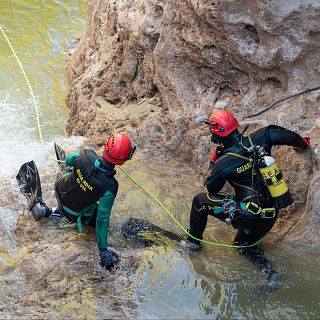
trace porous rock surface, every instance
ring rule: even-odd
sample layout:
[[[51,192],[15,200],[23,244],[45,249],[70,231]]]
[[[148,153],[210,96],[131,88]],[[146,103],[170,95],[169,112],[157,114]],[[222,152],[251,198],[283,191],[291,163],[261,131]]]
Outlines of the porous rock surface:
[[[177,158],[192,165],[200,174],[204,174],[212,147],[208,129],[204,126],[195,126],[195,116],[209,113],[216,109],[226,108],[234,113],[241,124],[249,123],[251,130],[269,124],[277,124],[311,137],[312,149],[306,152],[296,153],[287,147],[281,147],[275,152],[295,199],[295,203],[283,213],[275,229],[282,239],[305,241],[311,246],[320,243],[317,228],[319,224],[319,185],[320,177],[318,167],[320,163],[319,129],[320,113],[319,108],[320,90],[286,101],[252,120],[246,118],[273,101],[287,95],[302,91],[308,82],[320,77],[320,2],[315,0],[295,0],[290,2],[282,0],[223,0],[166,0],[87,0],[88,11],[86,32],[82,35],[76,47],[69,53],[67,70],[71,86],[67,99],[70,110],[68,133],[90,136],[97,145],[102,145],[106,136],[115,130],[128,132],[142,152],[164,158]]]

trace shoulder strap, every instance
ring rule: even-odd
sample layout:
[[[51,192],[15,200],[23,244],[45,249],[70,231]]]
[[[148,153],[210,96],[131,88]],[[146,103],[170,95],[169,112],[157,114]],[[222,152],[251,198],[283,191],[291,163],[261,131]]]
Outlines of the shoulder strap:
[[[244,159],[248,161],[254,161],[252,159],[241,155],[237,153],[232,152],[228,152],[224,154],[232,155],[243,159]]]
[[[95,168],[95,160],[99,158],[98,157],[96,153],[91,149],[80,150],[80,157],[83,164],[89,175]]]
[[[249,134],[248,137],[248,139],[252,147],[254,146],[251,136],[251,134]]]

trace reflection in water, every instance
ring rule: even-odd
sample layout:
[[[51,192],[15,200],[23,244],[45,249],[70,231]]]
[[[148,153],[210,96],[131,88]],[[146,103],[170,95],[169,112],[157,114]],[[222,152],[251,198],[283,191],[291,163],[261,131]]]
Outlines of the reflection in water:
[[[182,252],[176,252],[174,249],[158,248],[146,253],[145,258],[148,262],[141,271],[141,281],[140,286],[137,290],[137,297],[140,303],[138,307],[138,318],[146,318],[150,319],[165,318],[176,318],[187,319],[202,318],[207,314],[206,310],[210,307],[206,302],[203,306],[199,301],[205,301],[206,296],[201,287],[201,281],[192,271]],[[213,310],[210,308],[208,314],[211,315]]]
[[[235,250],[205,245],[202,251],[194,254],[187,254],[173,242],[166,246],[156,246],[143,250],[135,249],[142,261],[137,274],[137,287],[136,291],[137,307],[137,318],[142,319],[268,319],[310,319],[320,311],[320,306],[317,291],[320,283],[319,268],[320,258],[314,258],[311,253],[284,248],[272,249],[271,238],[267,237],[264,244],[266,256],[280,273],[281,281],[279,285],[269,286],[265,277],[255,266],[242,256],[236,254]],[[188,226],[189,212],[191,204],[187,200],[202,189],[200,178],[196,186],[189,168],[179,165],[179,174],[174,170],[179,164],[171,163],[170,168],[164,164],[146,161],[139,152],[134,160],[124,166],[132,175],[160,198],[185,226]],[[119,193],[110,223],[118,226],[130,216],[147,219],[158,226],[177,233],[182,233],[166,214],[142,192],[130,182],[119,172],[117,176],[120,182]],[[231,242],[235,232],[219,221],[209,218],[205,236],[209,240],[227,243]],[[153,175],[157,179],[150,179]],[[119,244],[119,238],[115,244]]]
[[[141,304],[138,305],[138,318],[142,319],[146,318],[155,319],[163,318],[176,319],[311,319],[316,318],[320,308],[318,294],[319,278],[317,274],[319,261],[317,261],[317,266],[306,266],[307,262],[302,260],[297,263],[297,255],[280,258],[278,254],[284,254],[283,250],[272,252],[271,261],[277,257],[278,269],[282,276],[282,281],[278,286],[270,287],[262,275],[249,263],[241,257],[223,252],[217,252],[214,257],[206,252],[189,256],[177,249],[154,248],[149,254],[145,254],[144,258],[146,262],[144,269],[139,271],[143,274],[137,293],[137,298]]]

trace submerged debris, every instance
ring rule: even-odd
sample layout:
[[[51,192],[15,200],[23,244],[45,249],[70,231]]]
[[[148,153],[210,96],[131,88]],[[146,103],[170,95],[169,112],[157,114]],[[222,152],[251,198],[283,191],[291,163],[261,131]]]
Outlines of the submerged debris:
[[[144,244],[145,246],[149,246],[154,244],[165,243],[171,240],[177,241],[181,240],[181,237],[177,235],[172,232],[165,230],[153,224],[148,221],[143,219],[129,218],[129,220],[122,225],[121,232],[124,237],[133,241],[137,243]]]

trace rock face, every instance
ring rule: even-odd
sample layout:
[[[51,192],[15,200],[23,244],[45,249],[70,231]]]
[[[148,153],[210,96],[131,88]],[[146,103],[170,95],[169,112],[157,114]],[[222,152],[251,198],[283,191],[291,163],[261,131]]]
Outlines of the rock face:
[[[272,0],[232,1],[162,0],[88,0],[87,30],[69,56],[67,71],[72,86],[67,98],[70,109],[68,133],[89,135],[100,146],[106,137],[113,130],[125,130],[131,135],[142,151],[164,157],[174,157],[191,164],[201,173],[206,166],[211,146],[208,129],[202,126],[196,127],[194,120],[195,116],[209,113],[218,108],[227,108],[235,113],[240,122],[250,124],[252,129],[267,124],[277,124],[311,137],[314,150],[301,154],[296,154],[284,147],[277,153],[281,167],[286,169],[288,182],[297,200],[290,210],[292,223],[283,222],[281,228],[286,231],[293,230],[293,226],[305,211],[306,219],[319,220],[319,203],[314,193],[318,185],[319,173],[319,91],[288,100],[252,121],[247,121],[245,117],[263,109],[265,105],[284,96],[301,91],[310,80],[320,77],[320,2],[315,0],[276,1]]]

